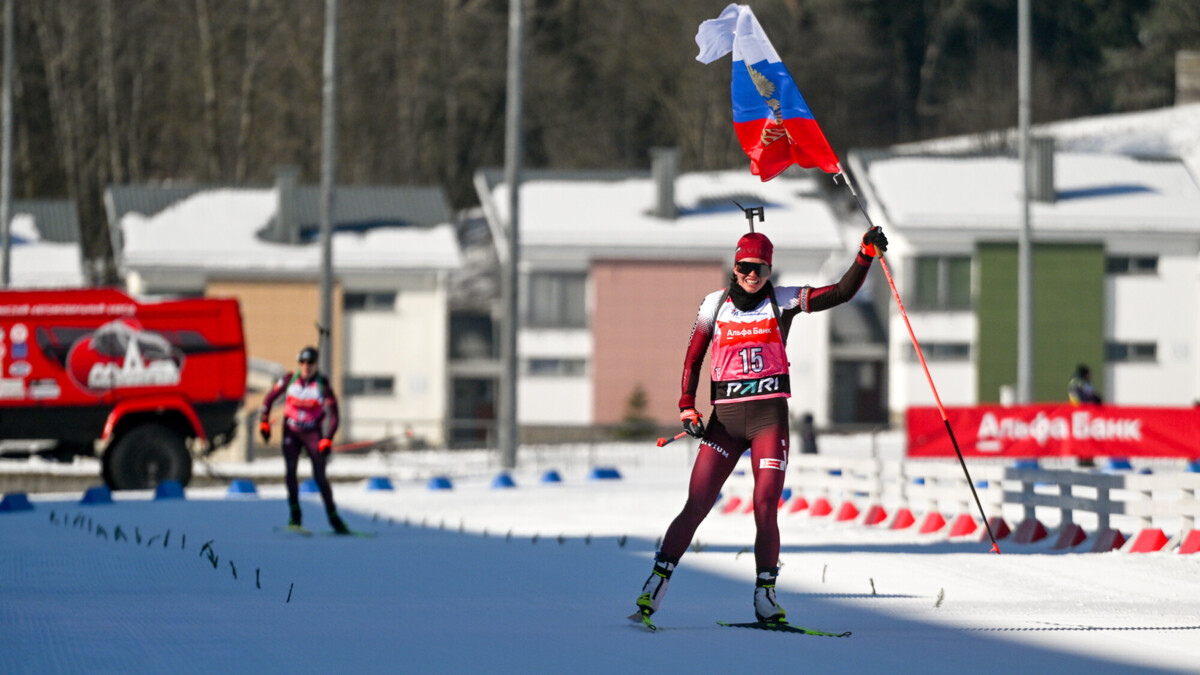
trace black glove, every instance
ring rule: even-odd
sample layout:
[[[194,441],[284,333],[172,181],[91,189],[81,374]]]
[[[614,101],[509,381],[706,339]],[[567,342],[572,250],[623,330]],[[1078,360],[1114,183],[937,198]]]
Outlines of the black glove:
[[[703,437],[704,433],[704,426],[701,414],[693,408],[686,408],[680,411],[680,418],[682,422],[684,430],[691,436],[698,439]]]
[[[268,442],[270,438],[271,432],[271,428],[269,420],[262,420],[260,424],[260,435],[264,443]]]
[[[877,257],[887,250],[888,241],[882,230],[879,226],[873,226],[863,235],[861,250],[863,254],[869,257]]]

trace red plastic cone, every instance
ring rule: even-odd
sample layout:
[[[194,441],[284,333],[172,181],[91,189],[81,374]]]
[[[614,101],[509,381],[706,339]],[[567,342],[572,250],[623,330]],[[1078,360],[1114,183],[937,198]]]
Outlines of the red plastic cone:
[[[897,513],[889,529],[905,529],[911,526],[915,523],[915,519],[910,509],[906,508],[901,508]]]
[[[837,513],[836,518],[837,521],[846,521],[853,520],[858,517],[859,512],[852,502],[847,501],[842,504]]]
[[[887,511],[881,506],[876,504],[869,507],[864,518],[863,525],[876,525],[887,519]]]
[[[832,513],[833,509],[829,501],[824,497],[818,497],[812,504],[809,511],[810,515],[815,516],[825,516]]]
[[[1181,554],[1192,554],[1200,552],[1200,530],[1192,529],[1185,535],[1178,552]]]
[[[1037,542],[1047,537],[1048,533],[1046,529],[1040,522],[1035,519],[1027,519],[1019,523],[1014,538],[1015,543],[1025,544]]]
[[[1080,526],[1073,523],[1071,523],[1063,526],[1055,543],[1052,548],[1056,550],[1060,550],[1074,547],[1082,543],[1086,538],[1086,534]]]
[[[949,536],[953,537],[969,535],[976,531],[978,525],[971,515],[963,513],[955,517],[951,524]]]
[[[988,524],[994,538],[998,541],[1004,539],[1012,533],[1006,522],[1000,516],[994,516],[988,519]],[[982,534],[980,541],[989,541],[988,531],[985,530]]]
[[[1094,552],[1106,552],[1117,549],[1124,545],[1126,540],[1123,534],[1116,529],[1108,528],[1097,533],[1095,542],[1091,551]]]
[[[1130,548],[1130,552],[1137,553],[1146,553],[1159,551],[1167,544],[1168,539],[1162,530],[1154,528],[1155,529],[1145,529],[1139,532]]]
[[[944,518],[938,511],[933,511],[926,515],[919,529],[919,534],[926,534],[936,532],[942,529],[947,524]]]

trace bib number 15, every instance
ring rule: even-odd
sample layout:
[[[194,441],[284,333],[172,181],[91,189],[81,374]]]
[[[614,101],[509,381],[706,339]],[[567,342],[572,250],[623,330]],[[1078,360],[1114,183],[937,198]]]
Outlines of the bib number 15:
[[[753,347],[749,348],[742,348],[739,352],[742,362],[742,373],[757,373],[762,371],[764,364],[761,347]]]

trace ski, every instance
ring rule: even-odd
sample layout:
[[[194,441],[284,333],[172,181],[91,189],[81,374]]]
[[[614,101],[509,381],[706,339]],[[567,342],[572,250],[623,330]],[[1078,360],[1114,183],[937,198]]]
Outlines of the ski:
[[[772,631],[802,634],[815,636],[836,637],[849,637],[852,633],[849,631],[838,633],[820,631],[790,624],[784,621],[776,622],[763,622],[759,621],[753,622],[736,623],[717,621],[719,625],[728,627],[745,628]]]
[[[299,525],[288,525],[290,526],[276,527],[275,526],[274,531],[286,534],[294,534],[304,536],[312,536],[313,532]]]
[[[645,628],[651,632],[656,632],[659,628],[650,620],[650,613],[639,611],[627,617],[628,620]]]

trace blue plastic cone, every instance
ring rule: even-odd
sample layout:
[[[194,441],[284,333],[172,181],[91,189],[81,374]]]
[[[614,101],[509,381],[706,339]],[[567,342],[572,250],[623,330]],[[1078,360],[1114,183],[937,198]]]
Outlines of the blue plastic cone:
[[[175,480],[165,480],[160,482],[155,491],[155,500],[174,499],[184,499],[185,497],[183,488],[179,482]]]
[[[384,476],[375,476],[369,478],[367,482],[366,489],[369,491],[392,491],[394,488],[392,483],[388,477]]]
[[[21,492],[17,493],[7,493],[0,502],[0,512],[7,512],[26,511],[33,510],[33,506],[29,501],[26,493]]]
[[[80,504],[86,505],[113,504],[113,501],[110,489],[106,486],[101,485],[88,488],[81,499]]]
[[[255,483],[251,480],[247,479],[233,479],[229,486],[227,497],[232,498],[237,498],[256,497],[258,493]]]

